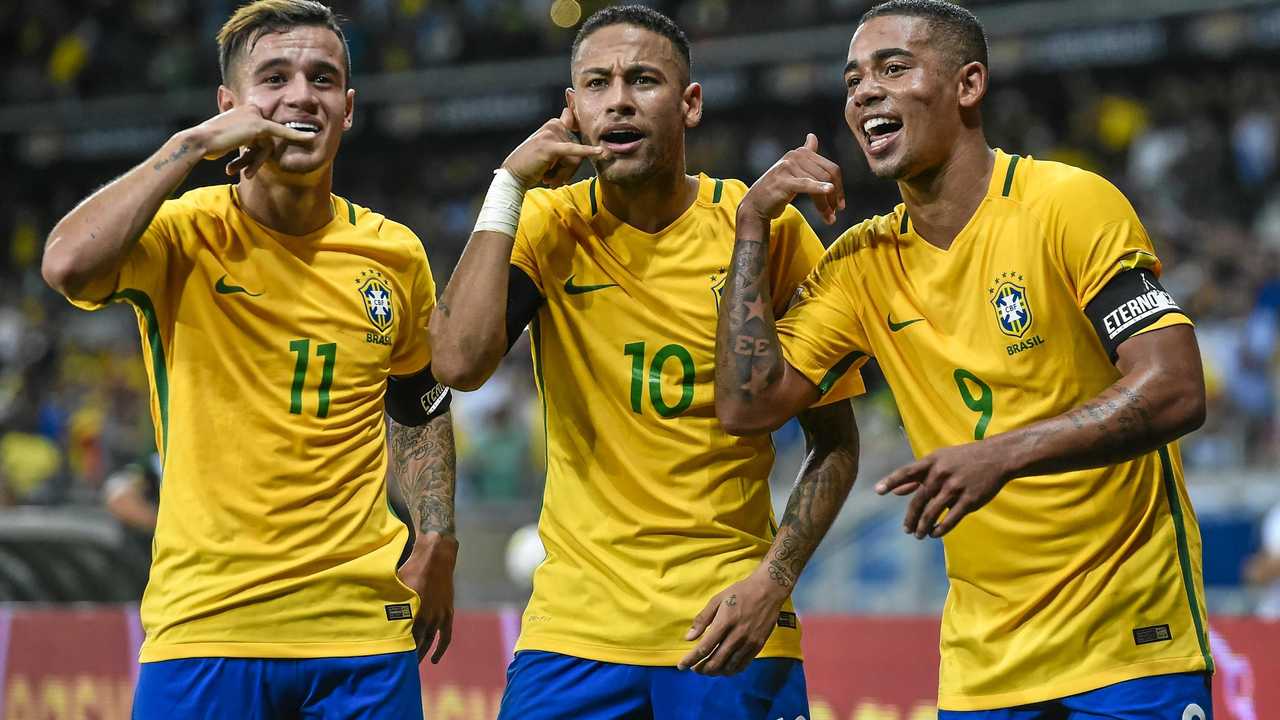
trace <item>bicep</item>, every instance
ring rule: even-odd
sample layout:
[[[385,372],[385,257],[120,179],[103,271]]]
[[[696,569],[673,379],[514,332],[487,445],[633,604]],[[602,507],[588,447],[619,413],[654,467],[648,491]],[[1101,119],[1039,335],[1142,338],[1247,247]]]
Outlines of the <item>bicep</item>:
[[[1125,377],[1145,373],[1155,373],[1160,376],[1178,378],[1199,387],[1202,394],[1204,385],[1202,364],[1197,341],[1192,326],[1188,324],[1178,324],[1132,336],[1118,346],[1116,366]]]

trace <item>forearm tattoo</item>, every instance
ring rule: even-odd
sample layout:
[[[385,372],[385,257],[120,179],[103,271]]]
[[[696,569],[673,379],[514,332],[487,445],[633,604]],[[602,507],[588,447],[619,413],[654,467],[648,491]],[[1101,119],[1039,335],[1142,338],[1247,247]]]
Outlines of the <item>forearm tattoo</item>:
[[[728,307],[726,340],[729,344],[727,356],[722,359],[731,364],[729,386],[718,389],[749,402],[782,377],[783,367],[771,305],[771,294],[765,271],[769,247],[765,241],[740,239],[736,242],[726,287],[725,301]]]
[[[1068,416],[1077,430],[1090,431],[1093,435],[1092,449],[1101,456],[1130,456],[1135,447],[1143,447],[1160,442],[1160,434],[1155,422],[1154,411],[1150,401],[1142,394],[1124,385],[1115,385],[1103,391],[1097,398],[1069,412]]]
[[[436,532],[448,535],[454,534],[455,448],[450,413],[445,413],[418,427],[403,426],[391,420],[389,433],[390,473],[392,481],[397,483],[411,513],[414,527],[418,533]]]
[[[189,153],[191,149],[189,143],[184,142],[168,156],[163,158],[153,165],[153,170],[159,171],[168,165],[180,159]]]
[[[826,432],[830,437],[816,439],[790,495],[776,539],[767,560],[769,577],[778,585],[788,589],[793,588],[802,571],[841,509],[856,478],[858,462],[857,434],[852,422],[852,412],[846,407],[815,408],[800,415],[807,430],[813,429],[811,436]]]

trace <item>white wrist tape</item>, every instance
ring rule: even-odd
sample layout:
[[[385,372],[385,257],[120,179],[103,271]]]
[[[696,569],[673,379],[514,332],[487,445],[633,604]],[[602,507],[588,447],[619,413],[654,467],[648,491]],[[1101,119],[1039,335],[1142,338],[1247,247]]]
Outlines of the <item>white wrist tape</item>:
[[[486,231],[497,232],[515,238],[518,226],[521,208],[526,189],[522,183],[511,173],[502,167],[494,172],[494,177],[481,208],[474,231]]]

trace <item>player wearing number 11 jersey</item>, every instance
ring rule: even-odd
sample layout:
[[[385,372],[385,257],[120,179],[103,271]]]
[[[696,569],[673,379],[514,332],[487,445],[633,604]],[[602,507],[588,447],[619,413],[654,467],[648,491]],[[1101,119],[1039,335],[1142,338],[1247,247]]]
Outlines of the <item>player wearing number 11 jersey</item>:
[[[889,474],[876,490],[912,495],[904,525],[916,537],[944,537],[950,589],[942,620],[938,705],[941,719],[1205,718],[1212,711],[1208,690],[1209,656],[1197,525],[1186,490],[1176,439],[1203,421],[1203,381],[1191,322],[1159,284],[1160,264],[1133,208],[1109,182],[1084,170],[991,149],[983,136],[979,106],[986,89],[986,44],[980,25],[969,12],[939,0],[895,0],[870,10],[853,37],[848,58],[846,118],[877,175],[897,180],[904,202],[888,214],[859,223],[837,240],[801,288],[799,302],[779,321],[742,312],[772,287],[758,269],[756,246],[780,204],[821,178],[788,157],[753,186],[740,206],[737,245],[721,319],[721,342],[717,407],[730,429],[749,431],[813,401],[828,370],[875,356],[894,394],[917,461]]]
[[[331,192],[334,159],[355,107],[342,31],[328,8],[310,0],[261,0],[238,9],[219,35],[224,83],[217,93],[222,114],[176,135],[146,161],[88,198],[53,229],[44,257],[44,277],[78,306],[94,310],[114,301],[131,304],[137,313],[151,386],[151,407],[163,469],[152,569],[140,610],[146,634],[132,716],[138,720],[250,717],[408,718],[422,715],[418,662],[439,630],[436,660],[448,644],[452,614],[453,524],[453,449],[447,394],[431,377],[426,325],[435,290],[423,246],[411,230]],[[165,200],[203,157],[215,158],[240,148],[227,170],[238,183],[201,188]],[[413,515],[414,551],[397,572],[407,537],[404,525],[388,511],[386,479],[389,461]]]

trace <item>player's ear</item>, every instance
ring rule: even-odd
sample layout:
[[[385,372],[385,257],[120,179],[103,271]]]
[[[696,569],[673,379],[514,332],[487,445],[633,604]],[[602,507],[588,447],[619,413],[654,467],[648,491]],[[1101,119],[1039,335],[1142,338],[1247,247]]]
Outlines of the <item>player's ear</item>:
[[[220,85],[217,92],[217,104],[220,113],[234,108],[237,104],[234,92],[225,85]]]
[[[565,89],[565,99],[566,107],[570,110],[571,121],[567,127],[572,132],[579,133],[579,124],[576,109],[576,95],[572,87]]]
[[[349,130],[353,125],[353,120],[355,89],[347,89],[345,99],[345,107],[343,123],[343,131]]]
[[[682,112],[686,128],[693,128],[699,126],[703,112],[703,98],[701,85],[696,82],[692,82],[685,88],[682,99]]]
[[[958,88],[958,102],[963,109],[976,109],[980,104],[987,90],[988,82],[988,70],[982,63],[974,61],[966,64],[959,69],[957,78]]]

